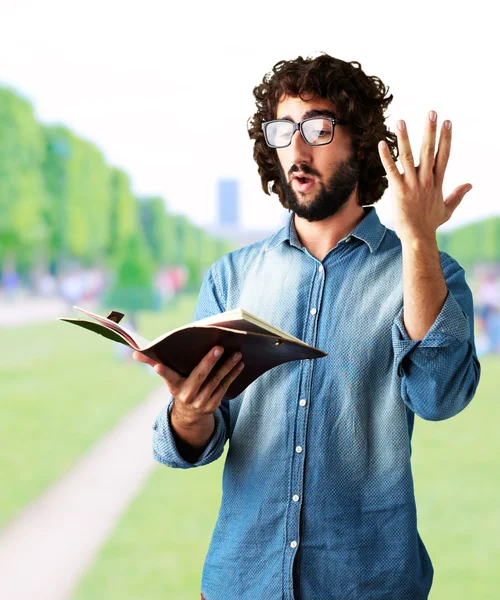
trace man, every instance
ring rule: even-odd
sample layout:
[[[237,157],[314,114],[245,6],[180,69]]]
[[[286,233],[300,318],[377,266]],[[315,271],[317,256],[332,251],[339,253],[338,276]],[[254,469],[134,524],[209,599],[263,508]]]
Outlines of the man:
[[[225,464],[221,507],[203,571],[202,596],[207,600],[425,600],[433,580],[433,566],[418,532],[410,457],[414,415],[430,420],[448,419],[464,409],[473,397],[481,374],[474,343],[472,296],[460,265],[436,246],[436,229],[449,218],[471,186],[464,183],[443,201],[442,184],[451,144],[449,120],[442,125],[435,157],[436,114],[431,111],[425,125],[419,166],[415,168],[406,128],[399,128],[396,135],[386,130],[383,112],[392,99],[379,78],[365,76],[359,64],[322,56],[278,63],[254,90],[258,108],[248,128],[264,191],[277,193],[282,205],[292,211],[285,227],[267,239],[239,249],[217,260],[205,275],[195,311],[195,320],[240,306],[329,354],[325,358],[287,363],[268,371],[231,402],[222,396],[239,372],[230,358],[221,362],[210,352],[187,379],[137,354],[136,358],[151,363],[167,383],[172,396],[153,424],[154,459],[173,467],[188,468],[204,465],[220,457],[228,438],[230,442]],[[383,227],[373,206],[388,185],[386,174],[391,184],[396,231]],[[400,173],[394,162],[398,148],[404,173]]]

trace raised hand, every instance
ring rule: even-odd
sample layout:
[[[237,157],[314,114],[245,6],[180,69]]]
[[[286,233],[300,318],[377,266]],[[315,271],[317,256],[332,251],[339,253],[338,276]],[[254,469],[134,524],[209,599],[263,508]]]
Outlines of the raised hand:
[[[404,173],[400,173],[384,140],[378,143],[380,157],[388,178],[392,193],[394,222],[394,228],[399,238],[407,240],[435,238],[437,228],[449,219],[468,191],[473,187],[467,183],[459,185],[444,201],[442,189],[444,175],[450,154],[452,134],[451,121],[447,120],[442,124],[437,153],[435,154],[437,123],[437,112],[430,111],[426,120],[422,145],[420,153],[420,165],[415,166],[407,129],[404,120],[397,121],[397,130],[399,157]]]

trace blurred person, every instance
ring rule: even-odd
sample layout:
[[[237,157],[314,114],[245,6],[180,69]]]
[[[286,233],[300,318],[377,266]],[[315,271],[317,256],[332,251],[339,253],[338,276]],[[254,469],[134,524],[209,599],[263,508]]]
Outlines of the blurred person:
[[[172,275],[172,268],[161,268],[157,273],[155,279],[155,286],[158,291],[160,295],[161,301],[162,306],[170,301],[174,297],[175,293],[175,287]]]
[[[490,341],[488,337],[484,326],[484,322],[481,317],[478,311],[476,309],[474,312],[475,344],[476,350],[478,357],[490,353]]]
[[[48,273],[42,273],[37,280],[36,285],[36,290],[39,295],[49,297],[57,295],[57,280],[52,274]]]
[[[169,386],[170,398],[153,424],[153,454],[156,461],[175,468],[192,468],[208,464],[221,456],[227,439],[230,443],[224,467],[222,502],[202,573],[201,592],[204,600],[319,600],[425,600],[431,588],[434,568],[418,531],[411,461],[411,441],[415,415],[435,421],[451,418],[471,403],[481,375],[475,346],[473,299],[462,267],[449,255],[437,249],[436,229],[449,219],[471,185],[461,184],[444,200],[442,185],[451,145],[451,122],[441,124],[436,155],[437,115],[431,110],[426,117],[419,164],[416,168],[404,120],[398,122],[397,135],[387,130],[384,114],[393,97],[379,78],[365,75],[360,64],[325,55],[278,62],[254,90],[257,110],[247,124],[264,193],[274,193],[290,213],[285,226],[270,237],[222,256],[206,271],[195,309],[196,320],[240,306],[329,354],[325,358],[285,363],[266,372],[230,402],[223,393],[244,367],[245,357],[207,354],[187,378],[137,352],[134,359],[150,364]],[[374,207],[391,182],[395,231],[380,222]],[[404,173],[400,173],[394,161],[399,156]]]
[[[20,278],[14,265],[9,265],[4,268],[2,275],[2,285],[5,291],[7,299],[10,301],[14,301],[17,297],[18,290],[20,286]]]
[[[493,272],[486,272],[480,280],[477,294],[478,310],[480,316],[484,324],[484,328],[488,341],[488,353],[500,352],[500,282],[498,277]]]

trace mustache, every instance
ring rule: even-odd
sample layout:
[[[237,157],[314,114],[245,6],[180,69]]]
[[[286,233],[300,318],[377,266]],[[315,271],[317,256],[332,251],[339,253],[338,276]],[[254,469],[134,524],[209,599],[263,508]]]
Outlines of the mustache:
[[[312,169],[306,165],[299,167],[295,165],[293,165],[290,170],[289,172],[289,176],[290,178],[293,174],[293,173],[301,171],[302,172],[306,175],[310,175],[315,177],[319,177],[319,174],[318,174]]]

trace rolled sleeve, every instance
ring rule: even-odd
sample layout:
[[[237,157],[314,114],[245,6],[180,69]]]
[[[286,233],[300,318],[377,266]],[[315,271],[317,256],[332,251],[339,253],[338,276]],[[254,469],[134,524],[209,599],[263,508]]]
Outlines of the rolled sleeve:
[[[397,375],[401,380],[401,393],[403,399],[410,409],[423,418],[430,420],[441,420],[453,416],[465,408],[475,394],[480,376],[480,366],[477,356],[474,341],[474,318],[472,294],[466,282],[463,268],[446,253],[441,253],[441,263],[448,288],[448,294],[441,310],[434,323],[422,340],[411,340],[404,325],[402,307],[396,316],[392,329],[392,338],[394,353],[394,368]]]
[[[215,422],[215,428],[211,439],[208,445],[196,460],[195,462],[186,461],[180,454],[177,448],[170,421],[170,415],[173,404],[173,396],[161,411],[157,417],[153,426],[153,456],[155,460],[161,463],[174,468],[189,468],[202,466],[214,461],[222,455],[227,437],[227,428],[223,413],[223,409],[219,408],[214,412]]]

